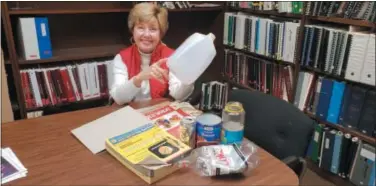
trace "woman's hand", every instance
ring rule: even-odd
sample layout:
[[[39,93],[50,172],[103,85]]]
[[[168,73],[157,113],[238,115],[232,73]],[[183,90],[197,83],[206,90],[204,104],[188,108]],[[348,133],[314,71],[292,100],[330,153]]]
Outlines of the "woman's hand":
[[[163,59],[162,59],[152,65],[148,68],[147,68],[142,71],[137,75],[136,75],[134,79],[134,83],[136,87],[140,87],[143,80],[148,80],[153,77],[159,81],[163,83],[167,82],[168,80],[168,72],[160,67],[161,64],[167,62],[167,58]]]

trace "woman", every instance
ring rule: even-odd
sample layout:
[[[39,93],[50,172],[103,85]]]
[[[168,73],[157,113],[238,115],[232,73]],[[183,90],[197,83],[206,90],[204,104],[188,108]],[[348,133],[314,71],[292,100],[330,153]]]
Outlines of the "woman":
[[[172,54],[174,50],[166,46],[161,41],[168,28],[168,14],[166,9],[151,3],[138,3],[131,11],[128,18],[128,26],[133,36],[134,43],[129,47],[121,51],[114,57],[114,83],[111,89],[110,94],[116,103],[120,105],[127,103],[134,100],[143,100],[159,98],[166,96],[168,92],[175,100],[184,100],[193,92],[194,86],[182,84],[174,75],[170,73],[166,64],[167,58]]]

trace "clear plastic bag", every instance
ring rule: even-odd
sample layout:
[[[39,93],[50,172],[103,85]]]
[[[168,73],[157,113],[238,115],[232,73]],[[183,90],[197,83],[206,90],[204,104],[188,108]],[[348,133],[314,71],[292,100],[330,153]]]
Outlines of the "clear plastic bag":
[[[235,144],[221,145],[217,145],[205,146],[192,150],[190,155],[176,163],[178,166],[193,169],[195,173],[199,174],[201,176],[215,176],[233,174],[237,174],[242,173],[243,175],[247,175],[254,169],[259,165],[259,157],[257,153],[257,149],[256,145],[249,141],[245,139],[240,146]]]

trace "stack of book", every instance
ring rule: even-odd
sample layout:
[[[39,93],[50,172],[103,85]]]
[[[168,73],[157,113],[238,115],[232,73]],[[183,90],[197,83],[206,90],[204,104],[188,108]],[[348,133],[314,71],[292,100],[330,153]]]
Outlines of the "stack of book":
[[[315,125],[315,132],[306,155],[321,168],[336,175],[349,180],[356,185],[375,185],[375,147],[362,141],[356,137],[352,136],[348,133],[344,133],[327,127],[321,124]]]
[[[283,2],[259,1],[241,1],[239,2],[235,1],[231,1],[233,2],[228,2],[229,7],[241,8],[245,8],[253,10],[279,11],[277,12],[282,13],[288,13],[301,14],[303,10],[303,2],[301,1],[287,1]]]
[[[300,64],[301,66],[319,69],[320,71],[345,78],[349,80],[375,86],[375,34],[364,32],[358,32],[348,31],[343,29],[326,27],[315,25],[307,25],[304,29],[304,38],[303,47]]]
[[[1,184],[4,184],[11,181],[24,177],[26,177],[28,171],[14,153],[10,148],[2,148],[1,151]]]
[[[372,22],[376,22],[376,2],[372,1],[311,1],[307,3],[307,7],[304,15],[316,16],[339,17],[344,18],[357,19],[366,20]]]
[[[74,65],[58,66],[50,68],[26,69],[21,70],[21,81],[25,99],[26,109],[32,109],[58,105],[62,103],[68,103],[97,98],[106,98],[109,94],[109,87],[112,83],[112,76],[107,74],[112,74],[112,60],[109,61],[84,63]]]
[[[269,57],[275,59],[293,63],[296,55],[296,45],[299,34],[299,29],[300,25],[299,21],[293,22],[283,20],[264,18],[256,16],[252,16],[241,12],[236,13],[232,12],[225,12],[224,27],[223,44],[233,47],[237,49],[246,51]]]
[[[222,74],[227,77],[231,80],[237,83],[279,98],[288,101],[292,100],[292,95],[293,91],[292,87],[293,83],[293,71],[291,66],[278,64],[258,59],[251,56],[248,56],[241,53],[226,49],[225,50],[225,62],[224,67],[222,70]]]

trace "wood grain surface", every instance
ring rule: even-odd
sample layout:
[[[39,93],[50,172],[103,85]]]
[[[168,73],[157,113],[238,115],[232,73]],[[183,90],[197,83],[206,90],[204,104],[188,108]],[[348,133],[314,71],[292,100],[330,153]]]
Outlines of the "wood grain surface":
[[[13,181],[7,184],[18,185],[147,185],[147,183],[130,171],[114,158],[109,153],[105,151],[95,155],[90,152],[83,144],[72,135],[70,131],[86,123],[117,110],[121,106],[110,106],[90,109],[25,120],[2,124],[2,147],[10,147],[28,170],[27,177]],[[217,178],[201,177],[197,175],[190,169],[181,169],[156,183],[153,185],[298,185],[298,178],[293,171],[279,160],[261,148],[259,150],[260,162],[259,166],[251,172],[250,176],[236,176]],[[149,102],[135,103],[129,104],[134,108],[140,108],[157,104],[167,100],[156,100]],[[121,122],[127,124],[127,120]]]

